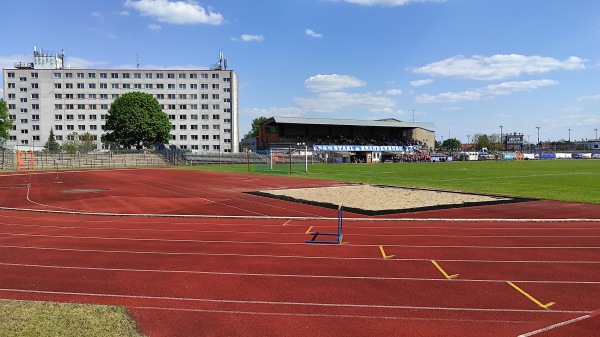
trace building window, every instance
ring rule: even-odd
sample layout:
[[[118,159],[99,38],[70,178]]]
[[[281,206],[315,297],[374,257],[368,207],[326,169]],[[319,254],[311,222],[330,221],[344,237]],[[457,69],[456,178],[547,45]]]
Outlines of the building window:
[[[124,79],[128,79],[130,78],[130,74],[128,73],[123,73],[122,76]]]
[[[213,114],[212,117],[213,120],[218,120],[220,119],[220,115],[216,114]]]
[[[96,78],[96,74],[94,73],[88,73],[88,78],[92,79],[95,78]]]
[[[61,73],[56,72],[54,73],[53,74],[53,78],[58,79],[62,78],[61,77]]]
[[[77,83],[77,89],[85,89],[85,87],[84,83]]]
[[[66,120],[70,121],[74,120],[74,115],[71,114],[67,114],[66,116]]]
[[[74,131],[74,125],[68,125],[66,126],[68,131]]]
[[[72,73],[68,72],[70,73],[65,73],[65,78],[73,78],[73,73]]]
[[[157,73],[156,76],[157,79],[162,79],[164,78],[164,74],[162,73]]]
[[[186,74],[184,73],[179,73],[178,76],[179,79],[184,79],[186,78]]]
[[[94,83],[89,83],[88,86],[89,89],[94,89],[96,88],[96,84]]]
[[[77,99],[82,100],[80,99],[85,99],[85,94],[77,94]]]
[[[208,84],[205,83],[200,85],[201,87],[201,89],[208,89]]]
[[[209,136],[207,135],[202,135],[202,140],[209,140]]]
[[[134,89],[142,89],[142,85],[138,83],[134,84]]]
[[[179,84],[179,89],[183,89],[182,90],[186,89],[186,84],[182,83]]]
[[[147,83],[146,85],[145,83],[145,88],[148,89],[153,89],[153,84],[149,83]]]
[[[85,120],[85,115],[81,114],[78,114],[78,120]]]
[[[91,99],[96,99],[97,95],[96,97],[96,94],[89,94],[88,98]]]
[[[219,89],[219,84],[212,84],[212,89]]]
[[[99,77],[102,78],[106,79],[107,77],[107,73],[101,73],[100,72]]]
[[[145,73],[145,78],[148,79],[152,79],[152,73]]]
[[[107,83],[100,83],[99,86],[100,89],[107,89],[108,87]]]
[[[141,79],[141,73],[134,73],[134,79]]]
[[[119,84],[117,83],[112,83],[111,86],[112,89],[119,89]]]
[[[212,76],[213,79],[218,79],[219,78],[219,74],[217,73],[213,73]]]
[[[125,89],[130,89],[130,84],[122,84],[122,88]]]
[[[62,125],[56,125],[54,126],[55,130],[62,130]]]
[[[111,73],[111,78],[113,79],[117,79],[119,78],[119,74],[117,73]]]
[[[84,78],[85,78],[84,73],[77,73],[76,77],[81,79]]]
[[[39,88],[39,84],[37,83],[31,83],[31,88],[35,89]]]
[[[212,129],[215,130],[219,130],[220,129],[220,125],[214,124]]]
[[[62,84],[60,83],[54,83],[54,88],[56,89],[60,89],[62,88]]]

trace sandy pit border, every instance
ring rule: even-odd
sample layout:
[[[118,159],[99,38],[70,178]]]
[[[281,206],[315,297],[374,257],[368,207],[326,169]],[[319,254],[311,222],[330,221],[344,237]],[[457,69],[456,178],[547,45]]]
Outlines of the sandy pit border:
[[[336,208],[342,203],[345,210],[361,214],[373,215],[403,213],[427,210],[463,207],[481,205],[501,204],[526,201],[524,199],[501,196],[487,195],[438,190],[392,186],[359,184],[355,185],[312,188],[284,189],[275,189],[252,192],[251,194],[295,202],[320,206],[330,208]]]

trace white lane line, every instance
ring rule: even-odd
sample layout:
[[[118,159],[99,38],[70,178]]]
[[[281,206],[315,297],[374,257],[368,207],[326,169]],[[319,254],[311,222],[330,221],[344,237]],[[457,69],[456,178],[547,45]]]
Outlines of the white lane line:
[[[272,312],[258,312],[234,310],[230,311],[224,310],[188,309],[180,308],[158,307],[127,306],[131,309],[146,310],[175,311],[196,312],[242,315],[283,316],[310,317],[341,318],[364,319],[404,320],[411,321],[438,321],[461,322],[486,323],[519,324],[531,323],[531,321],[509,320],[494,320],[472,319],[461,319],[439,318],[404,317],[392,316],[378,316],[356,315],[330,314],[312,314],[294,313]]]
[[[274,258],[275,259],[306,259],[329,260],[358,260],[381,261],[380,257],[373,258],[369,257],[347,257],[325,256],[280,255],[262,254],[217,253],[191,252],[138,251],[126,250],[92,249],[63,248],[51,247],[23,246],[13,245],[0,245],[0,248],[51,251],[69,251],[69,252],[121,254],[136,254],[186,256],[203,256],[226,257]],[[600,264],[600,261],[576,261],[554,260],[486,260],[464,259],[436,259],[437,261],[450,262],[475,263],[496,263],[501,264],[522,263],[529,264],[533,263],[554,264]],[[430,262],[432,258],[394,258],[392,262],[405,261],[423,261]]]
[[[66,270],[106,271],[113,272],[144,273],[180,274],[232,276],[279,278],[293,278],[345,280],[366,280],[389,281],[416,281],[439,282],[447,282],[447,280],[442,278],[393,277],[362,276],[326,275],[292,274],[254,273],[207,271],[181,270],[140,269],[122,268],[89,267],[30,264],[11,263],[0,262],[0,266],[28,268],[34,268]],[[548,284],[572,284],[595,285],[600,285],[600,281],[567,281],[535,280],[514,280],[514,282],[525,283]],[[453,282],[478,283],[505,283],[505,280],[481,279],[453,279]]]
[[[197,298],[137,295],[117,294],[84,293],[74,292],[47,291],[23,289],[0,288],[0,291],[19,293],[26,293],[52,295],[77,296],[137,299],[194,302],[225,304],[260,305],[291,306],[310,307],[355,308],[380,309],[428,310],[434,311],[483,312],[532,313],[547,315],[552,314],[590,314],[592,311],[576,310],[557,310],[545,311],[526,309],[486,308],[437,307],[421,306],[380,305],[345,303],[298,302],[287,302],[248,300],[235,300],[217,299]]]
[[[528,337],[554,329],[563,326],[583,320],[588,318],[592,316],[588,315],[585,315],[580,317],[569,320],[555,324],[551,325],[550,326],[523,334],[522,334],[517,337]]]
[[[306,245],[302,242],[275,242],[223,240],[202,240],[178,239],[135,238],[115,237],[79,236],[57,235],[28,234],[4,232],[0,232],[0,235],[23,237],[36,237],[62,239],[93,240],[139,241],[154,242],[170,242],[193,243],[245,244],[270,245]],[[416,248],[421,248],[425,249],[434,248],[480,249],[548,249],[552,250],[573,249],[589,249],[591,250],[600,249],[600,246],[554,246],[550,247],[546,246],[481,246],[475,245],[471,246],[465,245],[416,245],[388,244],[384,244],[389,247]],[[377,247],[381,244],[356,244],[348,243],[343,246],[364,247]]]
[[[0,226],[15,227],[53,229],[70,229],[100,231],[122,231],[129,232],[136,231],[140,232],[183,233],[208,233],[239,234],[256,234],[279,235],[293,235],[298,234],[305,235],[302,233],[278,232],[265,232],[237,230],[202,230],[180,229],[133,228],[107,227],[66,226],[26,224],[0,223]],[[459,235],[415,234],[379,234],[357,233],[344,233],[344,236],[377,237],[410,237],[453,238],[546,238],[600,238],[600,235],[504,235]],[[275,225],[263,225],[268,227],[281,228],[281,224]],[[352,226],[351,231],[357,228]],[[396,228],[385,228],[391,230]],[[245,227],[248,225],[241,225],[240,226]],[[252,226],[253,229],[258,226]],[[214,226],[213,224],[206,225]],[[233,224],[230,226],[237,226]]]
[[[265,215],[259,216],[216,215],[188,214],[177,214],[133,213],[116,213],[104,212],[66,211],[26,208],[5,207],[0,207],[0,210],[15,211],[22,211],[53,214],[61,214],[80,215],[103,216],[128,217],[185,218],[236,219],[265,220],[269,219],[286,220],[326,220],[337,221],[337,218],[331,217],[317,217],[269,216]],[[515,219],[500,219],[496,218],[480,219],[466,218],[462,219],[452,218],[364,218],[366,217],[355,218],[347,216],[344,221],[351,222],[355,221],[372,222],[448,222],[452,223],[461,222],[488,222],[515,223],[538,222],[542,223],[547,222],[560,222],[564,223],[579,222],[600,222],[600,218],[574,218],[552,219],[525,219],[521,218]]]

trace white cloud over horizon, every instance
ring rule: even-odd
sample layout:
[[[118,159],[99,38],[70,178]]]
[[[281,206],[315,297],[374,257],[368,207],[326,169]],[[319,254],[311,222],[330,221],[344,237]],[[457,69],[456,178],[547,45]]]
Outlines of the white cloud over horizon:
[[[476,101],[482,99],[500,95],[508,95],[517,92],[531,91],[542,87],[558,85],[559,81],[543,79],[543,80],[520,81],[508,82],[490,85],[477,89],[460,92],[446,92],[434,95],[425,94],[417,96],[415,99],[417,103],[440,103],[470,101]]]
[[[432,79],[424,79],[422,80],[417,80],[409,82],[410,85],[415,87],[427,85],[432,83],[435,81]]]
[[[499,54],[488,57],[480,56],[473,56],[469,58],[462,56],[457,56],[431,63],[413,70],[414,73],[435,76],[458,78],[465,78],[477,80],[499,80],[513,77],[517,77],[523,74],[527,74],[531,75],[544,73],[556,70],[576,70],[585,68],[585,60],[578,57],[572,56],[562,61],[550,57],[534,56],[528,56],[516,54],[502,55]]]
[[[355,88],[365,86],[366,84],[365,82],[353,76],[348,75],[328,74],[330,75],[319,74],[309,78],[305,81],[305,85],[308,90],[313,91],[337,91],[349,88]]]
[[[374,110],[392,108],[395,106],[395,101],[389,98],[369,93],[350,93],[336,91],[338,92],[322,92],[310,97],[296,98],[294,99],[303,109],[307,109],[314,112],[329,113],[335,112],[347,107],[354,108],[364,108],[369,110],[376,109]]]
[[[445,0],[344,0],[344,2],[361,5],[368,6],[376,6],[391,7],[402,6],[414,3],[437,2],[445,2]]]
[[[194,1],[179,1],[157,0],[126,0],[124,6],[135,9],[143,16],[152,17],[160,22],[183,25],[194,24],[220,25],[225,21],[223,17],[220,13],[213,12],[211,8],[207,10]]]

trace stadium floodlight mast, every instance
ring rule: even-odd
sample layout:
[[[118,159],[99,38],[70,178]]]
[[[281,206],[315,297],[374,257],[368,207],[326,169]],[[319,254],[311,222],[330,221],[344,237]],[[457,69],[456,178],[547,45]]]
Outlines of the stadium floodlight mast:
[[[598,128],[595,128],[595,139],[598,140]]]
[[[502,137],[503,133],[502,129],[503,131],[503,127],[502,125],[498,126],[500,127],[500,132],[501,130],[500,135],[500,141],[501,145],[503,144],[503,140]]]
[[[303,142],[301,143],[297,143],[298,146],[303,146],[305,150],[305,173],[309,172],[308,171],[308,163],[307,150],[308,146]]]
[[[539,131],[541,127],[540,126],[536,126],[537,130],[537,142],[539,146],[540,141],[539,136]]]
[[[467,135],[468,139],[468,143],[467,144],[469,147],[470,149],[470,136],[472,135]]]

